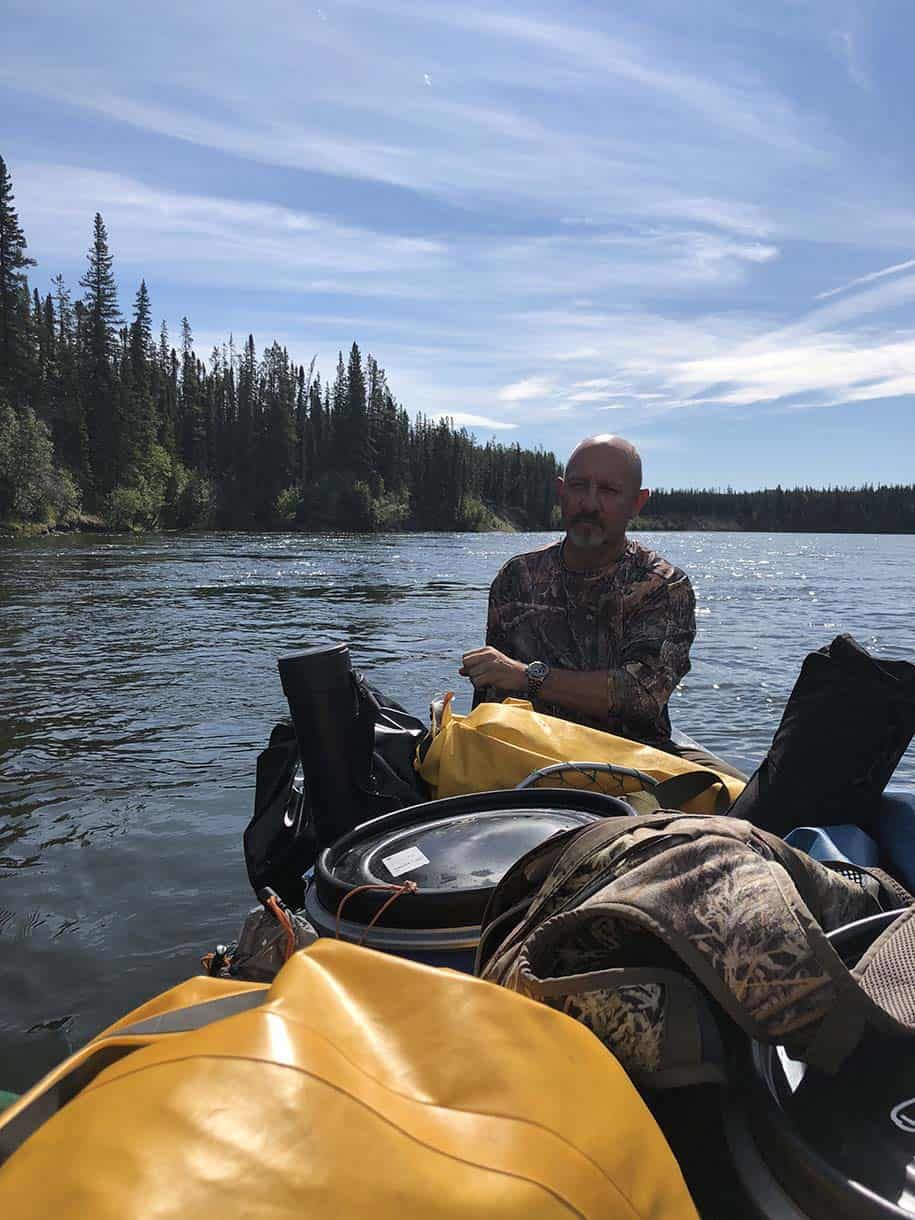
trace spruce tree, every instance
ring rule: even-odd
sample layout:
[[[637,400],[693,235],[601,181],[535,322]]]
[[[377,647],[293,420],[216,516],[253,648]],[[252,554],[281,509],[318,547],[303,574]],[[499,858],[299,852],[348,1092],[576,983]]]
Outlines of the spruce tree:
[[[95,213],[92,245],[87,255],[88,269],[80,280],[80,285],[84,290],[83,302],[86,311],[87,333],[86,338],[87,348],[92,358],[107,368],[114,354],[118,329],[121,319],[117,301],[117,292],[113,271],[113,259],[109,251],[107,230],[101,214]]]
[[[26,404],[30,335],[28,286],[25,269],[36,264],[26,253],[27,243],[16,212],[11,179],[4,161],[0,156],[0,392],[13,406]]]
[[[372,482],[373,462],[375,454],[366,401],[365,374],[362,370],[362,357],[358,346],[355,342],[350,348],[349,359],[346,363],[346,430],[349,434],[350,467],[356,477]]]
[[[152,384],[154,367],[150,301],[145,279],[141,281],[135,300],[134,315],[129,330],[125,371],[129,384],[126,394],[121,397],[125,407],[121,430],[121,464],[125,466],[141,463],[148,458],[157,434],[156,411],[152,393]]]
[[[152,337],[151,306],[145,279],[142,279],[135,299],[133,320],[130,329],[130,350],[132,371],[135,381],[142,381],[148,386],[154,350]]]
[[[155,356],[156,372],[156,418],[158,442],[173,456],[177,453],[177,357],[170,343],[167,323],[163,319],[160,326],[159,338]]]
[[[332,464],[335,469],[343,469],[347,467],[349,438],[346,425],[347,392],[346,369],[342,356],[342,351],[338,351],[338,359],[334,382],[330,392],[329,418],[332,458]]]
[[[91,503],[98,507],[101,497],[115,486],[119,478],[118,391],[116,383],[117,331],[120,321],[112,257],[109,251],[107,231],[101,215],[95,213],[92,245],[87,256],[88,268],[79,283],[84,290],[80,358],[81,374],[80,378],[81,398],[84,405],[89,452],[83,455],[83,468]]]

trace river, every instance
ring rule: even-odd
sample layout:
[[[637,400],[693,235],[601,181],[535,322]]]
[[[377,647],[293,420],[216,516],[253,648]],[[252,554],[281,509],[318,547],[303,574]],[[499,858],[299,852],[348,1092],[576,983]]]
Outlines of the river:
[[[470,686],[456,674],[461,651],[481,643],[488,583],[506,557],[549,541],[551,535],[453,535],[321,536],[240,533],[128,537],[62,536],[0,545],[0,1087],[19,1091],[118,1015],[197,970],[200,952],[233,937],[252,897],[247,885],[240,838],[251,811],[256,757],[285,708],[274,659],[315,643],[343,640],[375,684],[423,716],[431,694],[455,688],[459,712],[470,708]],[[698,627],[692,670],[670,702],[673,722],[716,752],[752,767],[769,743],[805,653],[846,631],[875,654],[915,661],[915,536],[683,533],[639,535],[690,573],[697,593]],[[892,785],[915,791],[915,751],[909,748]]]

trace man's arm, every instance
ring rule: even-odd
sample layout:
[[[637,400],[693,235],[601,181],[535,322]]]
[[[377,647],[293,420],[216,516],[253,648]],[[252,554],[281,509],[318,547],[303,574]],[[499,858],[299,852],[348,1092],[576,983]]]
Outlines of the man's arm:
[[[512,593],[509,580],[507,567],[503,567],[493,581],[489,590],[485,642],[485,648],[472,651],[476,653],[493,650],[508,658],[508,650],[510,646],[504,624],[505,609],[512,599]],[[474,687],[472,708],[483,702],[498,702],[509,692],[488,681],[472,679]],[[462,657],[462,666],[459,670],[460,676],[471,677],[466,667],[466,659],[472,655],[469,651]],[[523,688],[526,690],[526,676]]]
[[[538,699],[599,719],[606,719],[608,715],[608,674],[607,670],[593,671],[573,671],[553,668],[540,687]],[[492,688],[503,697],[507,695],[527,697],[526,664],[509,657],[495,647],[487,646],[464,654],[461,675],[470,678],[478,692]]]

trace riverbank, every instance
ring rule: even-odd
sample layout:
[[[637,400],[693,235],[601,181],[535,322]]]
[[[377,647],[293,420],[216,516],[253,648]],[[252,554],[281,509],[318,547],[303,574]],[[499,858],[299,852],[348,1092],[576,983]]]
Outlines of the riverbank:
[[[0,538],[24,539],[62,534],[87,533],[114,533],[118,531],[111,527],[99,516],[89,514],[77,513],[58,521],[52,522],[25,521],[14,519],[0,520]]]
[[[500,517],[475,528],[444,530],[401,523],[377,529],[355,529],[351,526],[325,523],[319,525],[281,524],[270,528],[237,525],[221,527],[206,526],[189,528],[157,527],[128,529],[108,524],[100,517],[82,514],[71,520],[55,524],[0,520],[0,539],[18,540],[59,535],[102,534],[113,536],[138,536],[148,533],[176,535],[225,534],[251,531],[263,535],[297,533],[310,536],[334,536],[342,533],[371,534],[423,534],[436,533],[509,534],[530,532],[522,525]],[[886,528],[876,529],[828,528],[821,525],[808,527],[764,525],[746,526],[734,520],[716,520],[712,518],[685,516],[681,519],[641,517],[632,522],[629,533],[693,533],[698,532],[760,534],[862,535],[911,536],[915,530]],[[557,524],[554,532],[560,532],[561,526]]]
[[[177,528],[173,527],[125,528],[121,525],[110,524],[98,515],[78,514],[73,517],[55,523],[14,520],[0,520],[0,538],[15,540],[86,533],[116,536],[138,536],[145,533],[170,534],[174,535],[207,533],[214,534],[244,532],[243,526]],[[525,526],[493,514],[484,525],[463,530],[445,531],[399,523],[390,529],[354,530],[350,527],[325,523],[319,526],[286,523],[268,528],[251,526],[249,531],[261,534],[300,533],[310,535],[333,535],[350,532],[363,533],[403,533],[414,534],[451,532],[511,534],[525,531]]]

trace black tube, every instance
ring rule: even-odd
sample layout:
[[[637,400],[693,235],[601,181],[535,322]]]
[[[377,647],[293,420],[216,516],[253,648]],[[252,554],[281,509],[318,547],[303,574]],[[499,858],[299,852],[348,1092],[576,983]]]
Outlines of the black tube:
[[[369,783],[374,729],[372,720],[360,706],[353,679],[348,647],[344,644],[314,646],[297,655],[278,659],[278,668],[294,726],[307,788],[311,800],[317,846],[320,850],[360,823],[366,815],[360,799],[360,789]]]

